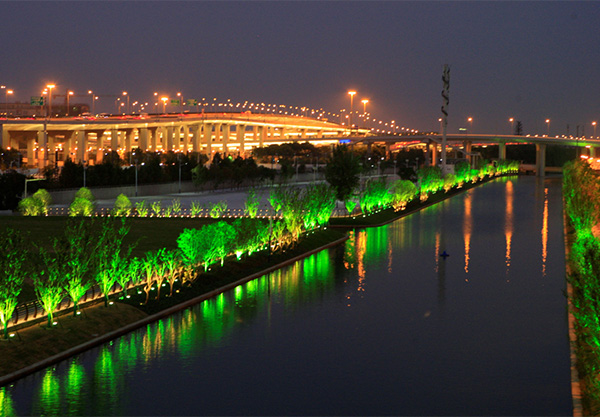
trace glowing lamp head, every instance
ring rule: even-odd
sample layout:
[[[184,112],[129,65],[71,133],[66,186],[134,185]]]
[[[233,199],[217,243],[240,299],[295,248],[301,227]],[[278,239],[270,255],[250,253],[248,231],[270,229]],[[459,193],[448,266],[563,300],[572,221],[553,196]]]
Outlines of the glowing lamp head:
[[[350,96],[354,96],[356,93],[356,91],[348,91],[348,93]]]

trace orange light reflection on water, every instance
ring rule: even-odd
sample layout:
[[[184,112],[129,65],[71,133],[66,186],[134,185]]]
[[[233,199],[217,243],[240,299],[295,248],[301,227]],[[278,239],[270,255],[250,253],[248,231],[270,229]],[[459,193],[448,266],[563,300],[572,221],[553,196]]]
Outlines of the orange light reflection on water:
[[[543,223],[541,232],[542,242],[542,272],[543,276],[546,276],[546,265],[547,255],[548,233],[548,190],[546,187],[544,190],[544,204],[543,219]]]
[[[472,231],[472,215],[471,211],[472,207],[472,193],[469,192],[465,198],[464,211],[463,231],[464,239],[464,260],[465,264],[464,269],[467,275],[469,271],[470,251],[470,243]],[[468,281],[468,279],[465,280]]]
[[[513,200],[514,194],[513,185],[512,181],[507,181],[506,186],[506,201],[505,224],[506,255],[505,253],[506,272],[508,273],[511,263],[511,247],[513,231]]]

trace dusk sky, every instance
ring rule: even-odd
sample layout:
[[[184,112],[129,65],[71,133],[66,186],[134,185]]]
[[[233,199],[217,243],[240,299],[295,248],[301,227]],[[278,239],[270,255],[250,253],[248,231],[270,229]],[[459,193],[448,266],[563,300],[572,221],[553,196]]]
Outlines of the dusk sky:
[[[600,2],[200,2],[2,2],[0,83],[15,90],[15,100],[27,101],[49,82],[56,82],[59,95],[70,89],[81,95],[92,89],[96,94],[107,95],[128,91],[132,100],[150,101],[154,91],[170,96],[181,90],[185,98],[217,97],[219,101],[253,101],[320,108],[336,113],[351,106],[347,90],[356,89],[354,109],[362,109],[361,98],[370,99],[367,109],[376,119],[395,120],[398,125],[421,130],[439,130],[443,64],[451,65],[449,132],[457,132],[471,115],[474,133],[510,133],[509,116],[522,121],[525,133],[546,134],[546,118],[551,119],[550,134],[565,134],[567,122],[574,134],[576,124],[584,125],[587,136],[593,133],[591,122],[600,119]],[[114,111],[114,99],[101,98],[95,111]]]

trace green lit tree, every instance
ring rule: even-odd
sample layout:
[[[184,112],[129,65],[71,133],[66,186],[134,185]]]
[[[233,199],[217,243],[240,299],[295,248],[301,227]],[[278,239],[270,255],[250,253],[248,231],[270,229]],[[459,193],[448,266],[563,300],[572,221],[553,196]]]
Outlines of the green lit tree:
[[[79,301],[85,294],[91,285],[90,277],[91,261],[93,257],[94,249],[94,241],[95,237],[92,232],[93,222],[89,221],[81,221],[77,222],[68,222],[62,241],[55,241],[54,246],[55,255],[64,268],[65,282],[65,291],[71,299],[74,306],[72,315],[76,315],[79,310]]]
[[[124,216],[129,216],[131,212],[132,208],[132,204],[129,198],[125,195],[121,193],[116,198],[113,210],[113,215],[121,217]]]
[[[149,211],[148,205],[147,204],[145,200],[144,200],[137,202],[135,207],[136,209],[137,215],[140,217],[148,217]]]
[[[21,234],[17,231],[10,229],[6,229],[0,235],[0,246],[3,250],[0,253],[0,317],[4,330],[4,337],[8,339],[8,323],[11,318],[18,303],[18,297],[22,289],[24,279],[27,274],[26,268],[27,254],[28,252]]]
[[[127,288],[130,283],[138,283],[141,270],[141,261],[135,257],[128,260],[123,261],[125,265],[121,274],[116,277],[117,282],[121,288],[122,296],[123,299],[127,298]]]
[[[18,205],[18,209],[20,213],[25,216],[40,216],[43,212],[43,205],[41,201],[32,197],[28,197],[19,201]]]
[[[53,323],[53,316],[54,312],[64,297],[64,289],[65,277],[62,264],[54,255],[50,254],[42,248],[40,248],[40,255],[43,265],[41,269],[33,274],[34,287],[38,300],[48,315],[48,326],[51,327]]]
[[[408,180],[398,180],[393,183],[391,188],[392,200],[392,205],[396,211],[403,210],[408,202],[409,202],[414,198],[417,193],[417,189],[413,182]]]
[[[48,209],[52,202],[52,199],[50,194],[47,190],[43,189],[40,189],[33,194],[33,198],[39,201],[42,208],[42,215],[47,215],[48,213]]]
[[[168,251],[164,251],[161,255],[161,261],[165,268],[164,275],[170,287],[170,296],[174,295],[173,294],[173,286],[176,281],[181,269],[182,263],[177,250],[172,250]]]
[[[256,218],[260,204],[260,198],[257,194],[255,188],[250,188],[248,192],[247,197],[245,203],[245,214],[251,218]]]
[[[220,258],[221,262],[221,266],[223,266],[225,258],[228,254],[234,251],[235,236],[235,230],[233,226],[223,221],[219,221],[208,226],[212,231],[213,238],[212,243],[213,252],[216,258]]]
[[[360,176],[361,168],[359,158],[353,154],[351,150],[345,145],[337,145],[334,149],[330,158],[327,162],[325,170],[325,176],[326,180],[335,190],[336,196],[338,200],[343,201],[347,200],[358,187],[360,180]]]
[[[220,201],[216,203],[209,203],[210,209],[210,217],[215,219],[220,217],[224,215],[224,214],[227,209],[227,203],[224,201]]]

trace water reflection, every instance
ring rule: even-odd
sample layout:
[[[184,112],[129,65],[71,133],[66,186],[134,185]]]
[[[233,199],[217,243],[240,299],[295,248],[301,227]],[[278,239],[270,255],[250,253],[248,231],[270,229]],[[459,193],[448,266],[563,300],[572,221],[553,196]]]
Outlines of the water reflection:
[[[507,275],[510,269],[511,257],[511,248],[513,232],[513,198],[514,194],[513,183],[509,179],[506,183],[505,193],[506,191],[506,205],[505,220],[505,224],[504,231],[505,229],[506,252],[505,256],[506,270]]]
[[[263,312],[270,316],[272,300],[281,301],[288,309],[319,298],[335,289],[335,273],[332,261],[333,251],[322,251],[294,264],[288,268],[279,270],[206,301],[193,308],[146,326],[145,330],[132,333],[81,356],[47,369],[38,374],[40,380],[28,410],[19,414],[50,415],[74,415],[95,414],[104,415],[127,414],[123,407],[125,399],[131,388],[123,376],[128,375],[136,368],[149,369],[165,357],[165,351],[186,363],[198,355],[203,349],[221,344],[236,327],[243,326]],[[9,388],[0,388],[0,416],[16,415]],[[363,255],[367,252],[366,235],[362,234],[356,241],[361,242]],[[93,363],[83,363],[81,357],[95,355]],[[364,284],[364,276],[359,280],[358,289]],[[373,245],[370,250],[379,250],[380,245]],[[33,375],[25,380],[37,377]]]
[[[548,235],[548,190],[546,187],[544,190],[544,203],[543,218],[541,234],[542,248],[542,275],[546,277],[546,263],[547,257]]]
[[[16,415],[12,397],[10,393],[6,387],[0,387],[0,416],[11,416]]]
[[[562,258],[552,254],[565,252],[555,227],[548,232],[548,224],[559,222],[556,187],[533,194],[531,178],[497,182],[468,192],[384,227],[352,231],[343,247],[319,253],[84,354],[18,382],[14,387],[0,390],[1,414],[70,415],[192,414],[305,415],[355,414],[408,415],[518,415],[567,414],[569,405],[569,367],[564,310]],[[539,292],[540,266],[524,254],[539,246],[541,224],[542,260],[549,273]],[[524,278],[506,286],[508,273]],[[562,409],[551,404],[562,392],[560,401]],[[463,279],[478,276],[477,282],[467,284]],[[445,250],[452,256],[445,259],[440,256]],[[336,388],[325,389],[333,380]]]
[[[470,190],[465,197],[464,202],[464,214],[463,227],[464,249],[464,269],[465,273],[469,274],[470,248],[471,238],[473,222],[472,215],[472,202],[473,194]],[[468,282],[468,277],[464,279]]]

